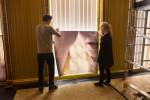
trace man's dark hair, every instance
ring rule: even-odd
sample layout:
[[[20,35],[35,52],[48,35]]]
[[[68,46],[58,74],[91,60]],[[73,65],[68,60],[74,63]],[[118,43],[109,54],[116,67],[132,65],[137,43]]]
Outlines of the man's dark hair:
[[[44,15],[43,17],[43,21],[45,21],[52,20],[52,16],[48,15]]]

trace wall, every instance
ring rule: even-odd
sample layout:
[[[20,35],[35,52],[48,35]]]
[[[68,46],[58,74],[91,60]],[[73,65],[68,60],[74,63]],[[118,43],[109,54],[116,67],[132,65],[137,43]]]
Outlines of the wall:
[[[36,77],[37,75],[37,69],[36,54],[36,50],[35,31],[35,27],[41,20],[40,21],[42,14],[41,16],[42,9],[41,11],[42,5],[41,0],[7,0],[6,3],[7,9],[8,21],[9,29],[8,34],[10,38],[11,54],[12,62],[13,74],[14,79],[21,79],[25,78]]]
[[[11,59],[13,70],[13,74],[14,80],[24,79],[33,78],[37,77],[37,70],[36,51],[35,31],[35,27],[39,22],[40,24],[42,13],[42,0],[6,0],[7,8],[9,31],[8,33],[10,38]],[[108,18],[113,27],[113,40],[114,48],[115,66],[113,67],[113,71],[118,71],[123,69],[124,67],[124,63],[125,43],[125,38],[127,22],[127,20],[128,0],[108,0],[110,1],[109,3],[110,7],[106,7],[109,9],[109,16]]]
[[[114,71],[119,71],[124,70],[125,64],[125,50],[126,34],[127,30],[128,14],[128,7],[129,1],[127,0],[105,0],[104,5],[104,19],[109,21],[112,25],[113,33],[113,45],[114,57],[115,63],[112,69]]]

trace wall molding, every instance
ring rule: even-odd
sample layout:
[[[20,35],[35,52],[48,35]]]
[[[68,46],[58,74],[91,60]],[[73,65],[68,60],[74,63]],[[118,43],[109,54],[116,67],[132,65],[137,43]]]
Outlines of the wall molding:
[[[90,78],[96,77],[99,75],[97,74],[81,74],[79,75],[74,75],[62,76],[58,77],[60,76],[55,77],[55,80],[68,80],[71,79],[69,80],[76,79]],[[22,79],[12,80],[12,84],[15,85],[25,84],[36,83],[38,82],[38,78],[28,78],[26,79]],[[112,71],[112,74],[124,73],[124,70],[119,70],[117,71]],[[46,78],[43,80],[48,81],[48,77],[44,77]]]

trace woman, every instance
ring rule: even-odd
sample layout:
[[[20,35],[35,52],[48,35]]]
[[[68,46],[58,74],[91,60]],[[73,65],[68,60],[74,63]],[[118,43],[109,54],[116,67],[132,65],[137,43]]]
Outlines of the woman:
[[[112,36],[111,27],[109,23],[108,22],[104,22],[102,23],[100,28],[101,28],[102,37],[101,38],[100,49],[98,59],[100,74],[99,78],[99,82],[94,84],[96,85],[94,86],[102,86],[103,88],[103,84],[104,84],[108,85],[111,81],[111,74],[110,69],[112,65],[113,67],[114,61],[113,57],[112,44]]]

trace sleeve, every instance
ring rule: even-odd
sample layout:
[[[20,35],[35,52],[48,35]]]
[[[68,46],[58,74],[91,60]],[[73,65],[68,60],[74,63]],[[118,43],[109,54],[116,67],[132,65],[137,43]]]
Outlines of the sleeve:
[[[105,53],[105,57],[107,58],[105,58],[107,61],[108,66],[112,66],[114,63],[113,53],[112,42],[112,37],[107,37],[106,41],[105,42],[105,47],[104,47],[106,52]],[[108,60],[108,58],[109,58],[109,59]]]
[[[53,27],[51,27],[50,26],[49,31],[51,34],[56,34],[57,33]]]
[[[101,51],[103,55],[104,59],[110,58],[112,55],[112,38],[110,37],[105,37],[103,42],[102,45],[102,51]]]

